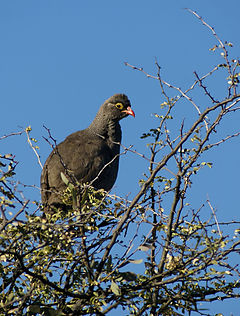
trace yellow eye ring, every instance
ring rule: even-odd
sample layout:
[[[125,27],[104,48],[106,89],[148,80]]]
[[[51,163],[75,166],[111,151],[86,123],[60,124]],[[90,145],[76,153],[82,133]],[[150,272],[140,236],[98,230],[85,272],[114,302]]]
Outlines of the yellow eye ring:
[[[120,103],[116,103],[115,106],[120,110],[124,109],[123,108],[123,104],[119,102]]]

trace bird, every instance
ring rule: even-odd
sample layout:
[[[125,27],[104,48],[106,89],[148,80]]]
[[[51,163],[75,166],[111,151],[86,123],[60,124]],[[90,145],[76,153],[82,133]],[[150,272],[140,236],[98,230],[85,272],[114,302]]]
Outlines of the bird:
[[[66,137],[66,139],[55,147],[50,154],[45,163],[41,175],[41,190],[42,204],[51,207],[58,207],[63,205],[62,198],[62,193],[68,187],[63,177],[67,178],[70,182],[75,180],[79,184],[90,184],[96,190],[102,189],[109,192],[113,186],[116,180],[118,171],[119,163],[120,146],[122,134],[119,122],[122,119],[130,115],[135,117],[135,114],[131,107],[131,103],[125,94],[115,94],[105,101],[100,107],[92,123],[85,129],[73,133]]]

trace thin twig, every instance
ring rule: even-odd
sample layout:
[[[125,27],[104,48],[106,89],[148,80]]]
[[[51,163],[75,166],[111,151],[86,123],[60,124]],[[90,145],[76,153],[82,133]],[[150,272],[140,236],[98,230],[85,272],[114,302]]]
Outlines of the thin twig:
[[[185,9],[188,11],[198,18],[201,22],[204,25],[211,31],[214,37],[215,37],[219,44],[219,46],[223,51],[223,56],[225,60],[227,67],[227,68],[230,78],[233,78],[233,74],[232,71],[231,66],[228,59],[228,52],[223,42],[219,37],[212,26],[211,26],[203,20],[203,18],[198,15],[197,12],[192,10],[188,8]],[[230,97],[231,93],[231,89],[232,87],[235,95],[236,93],[236,88],[234,85],[229,87],[229,93],[228,97]]]
[[[31,139],[29,135],[29,131],[31,131],[31,129],[27,128],[26,127],[25,132],[27,136],[27,140],[30,146],[34,152],[37,158],[39,164],[42,170],[43,168],[43,166],[41,162],[40,157],[36,149],[33,145],[31,141]]]
[[[11,134],[1,136],[0,139],[1,140],[9,137],[19,135],[21,135],[26,131],[22,130],[24,131],[9,133]]]
[[[199,83],[200,87],[202,87],[205,92],[206,95],[211,99],[213,103],[218,103],[219,101],[214,99],[207,89],[207,87],[203,85],[202,80],[198,75],[196,71],[194,71],[194,73]]]
[[[224,142],[232,138],[236,137],[240,135],[240,132],[238,132],[234,134],[228,136],[223,139],[222,139],[219,141],[215,143],[207,145],[206,148],[207,149],[209,149],[215,146],[218,146]]]
[[[215,211],[210,202],[209,198],[208,197],[207,202],[213,214],[215,221],[218,231],[218,232],[221,238],[222,236],[223,238],[222,233],[220,229],[218,221],[216,215]]]

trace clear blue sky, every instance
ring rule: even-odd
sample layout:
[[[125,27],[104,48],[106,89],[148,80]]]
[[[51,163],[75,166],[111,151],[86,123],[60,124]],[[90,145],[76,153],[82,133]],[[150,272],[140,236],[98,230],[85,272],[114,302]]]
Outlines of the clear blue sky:
[[[145,69],[151,73],[156,74],[154,63],[156,58],[161,66],[164,79],[185,89],[194,81],[193,71],[196,70],[203,75],[221,61],[220,56],[208,50],[217,43],[209,30],[205,27],[192,15],[183,8],[187,7],[197,11],[208,23],[212,25],[223,40],[231,41],[234,45],[232,49],[233,56],[240,57],[240,21],[239,17],[240,1],[210,0],[189,1],[173,0],[163,1],[159,0],[87,1],[74,0],[8,1],[0,0],[0,102],[1,112],[0,136],[14,132],[31,125],[33,129],[31,136],[37,139],[43,164],[50,151],[50,147],[41,137],[46,135],[43,124],[49,128],[59,143],[70,133],[88,126],[103,101],[114,93],[126,93],[129,97],[136,115],[135,119],[130,117],[122,121],[123,137],[123,144],[128,146],[132,143],[137,151],[147,154],[147,149],[144,142],[140,140],[140,135],[156,123],[150,114],[160,111],[161,96],[158,83],[125,66],[125,61]],[[195,191],[194,196],[199,203],[205,201],[208,195],[216,208],[220,219],[239,219],[239,140],[235,139],[219,149],[214,150],[211,159],[215,160],[213,169],[202,172],[197,184],[201,191]],[[41,169],[24,135],[9,138],[1,142],[1,153],[14,153],[19,163],[17,170],[20,182],[38,185]],[[137,191],[137,182],[147,167],[146,161],[131,153],[121,158],[119,177],[112,192],[124,196],[128,194],[132,197]],[[239,303],[226,302],[210,305],[211,314],[221,312],[225,315],[239,315]],[[239,125],[239,114],[233,122],[225,124],[226,134],[231,130],[236,132]],[[35,189],[27,189],[23,192],[27,198],[40,199],[39,191]],[[216,83],[215,92],[221,96],[221,90]]]

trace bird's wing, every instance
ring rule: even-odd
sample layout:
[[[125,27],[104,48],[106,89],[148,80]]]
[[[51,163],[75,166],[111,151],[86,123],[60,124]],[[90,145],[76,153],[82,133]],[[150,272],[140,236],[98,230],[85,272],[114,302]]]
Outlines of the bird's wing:
[[[66,163],[68,168],[73,172],[78,181],[83,182],[87,182],[91,181],[104,166],[111,160],[113,155],[111,150],[105,141],[105,140],[100,137],[98,137],[86,134],[82,132],[74,133],[72,137],[68,137],[64,142],[60,144],[59,149],[60,155],[62,155],[63,159]]]
[[[41,178],[42,196],[42,201],[48,201],[49,205],[53,200],[57,199],[56,193],[54,193],[56,187],[60,191],[64,190],[66,186],[61,177],[61,171],[67,176],[72,175],[78,182],[83,183],[90,182],[99,176],[99,172],[106,166],[108,162],[112,160],[113,156],[110,148],[108,147],[106,142],[100,138],[93,137],[89,137],[86,135],[79,135],[78,138],[75,132],[73,137],[69,136],[53,150],[45,163]]]

